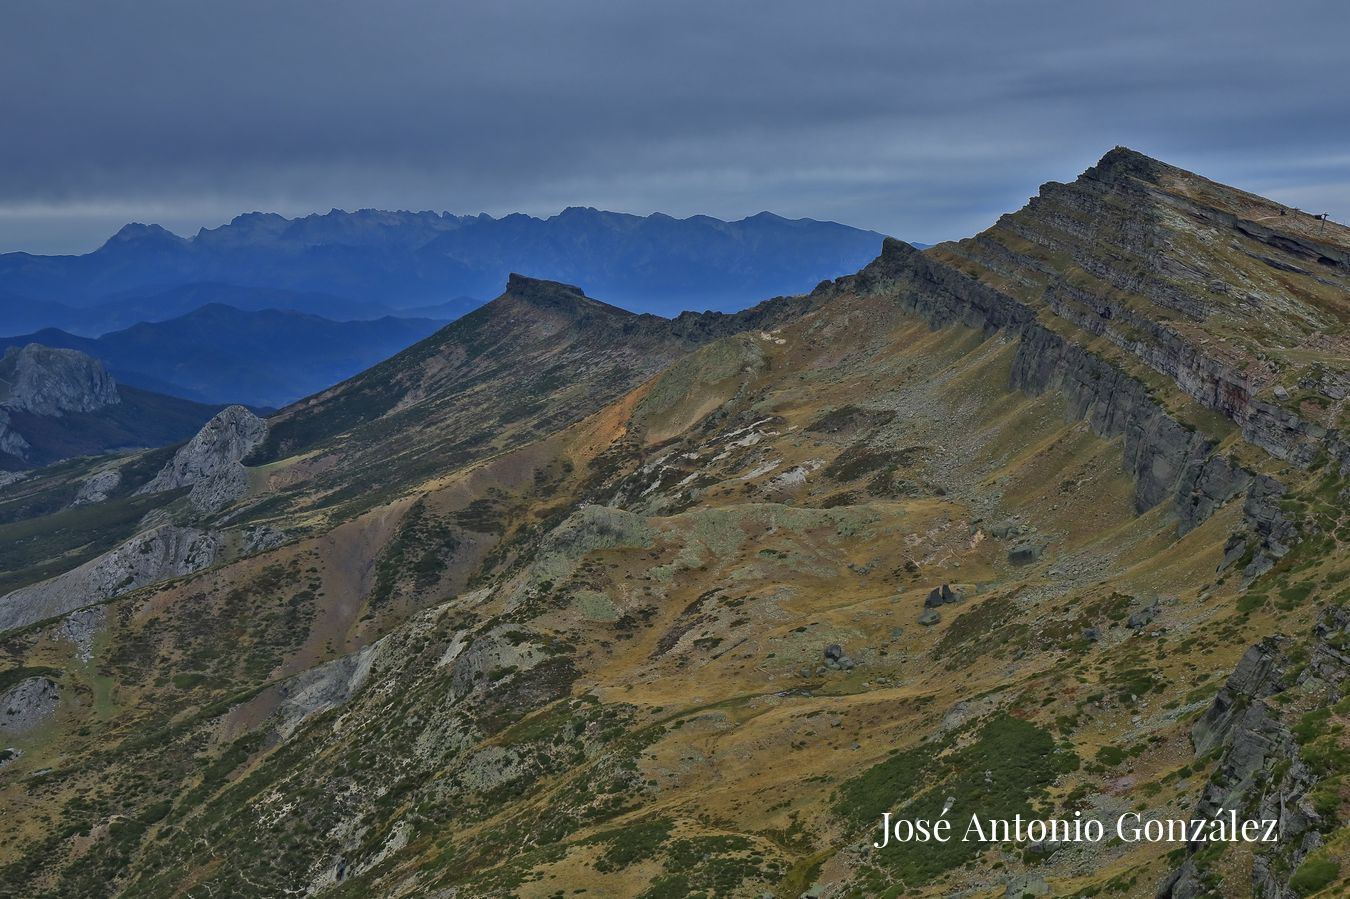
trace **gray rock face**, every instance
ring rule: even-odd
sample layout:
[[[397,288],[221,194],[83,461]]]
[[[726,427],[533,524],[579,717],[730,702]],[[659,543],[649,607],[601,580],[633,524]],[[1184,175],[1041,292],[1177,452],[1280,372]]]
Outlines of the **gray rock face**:
[[[193,508],[203,514],[215,513],[229,506],[248,492],[248,477],[246,468],[239,462],[233,461],[228,463],[208,477],[194,484],[189,494],[189,501]]]
[[[104,629],[106,621],[106,609],[95,607],[78,610],[67,615],[62,621],[59,633],[60,637],[74,644],[76,658],[85,664],[93,660],[93,643],[96,636]]]
[[[939,612],[932,608],[926,608],[920,615],[917,622],[922,625],[929,626],[935,625],[941,621],[941,616]]]
[[[1157,600],[1153,600],[1142,608],[1136,611],[1130,615],[1127,622],[1127,626],[1132,629],[1138,630],[1143,628],[1153,621],[1158,613],[1159,609]]]
[[[12,429],[10,416],[3,407],[0,407],[0,453],[5,453],[21,459],[26,459],[30,446],[22,436]],[[5,477],[9,473],[4,473],[0,475]],[[12,483],[12,481],[6,481],[3,483]]]
[[[121,472],[117,469],[110,469],[95,474],[83,483],[71,504],[74,507],[97,503],[106,500],[110,492],[115,489],[121,482]]]
[[[307,718],[347,703],[366,682],[384,641],[378,641],[350,655],[335,659],[299,674],[280,687],[285,697],[277,711],[280,719],[278,729],[283,737],[288,739]]]
[[[1288,899],[1293,896],[1286,879],[1321,841],[1319,830],[1332,823],[1322,820],[1308,798],[1320,779],[1301,757],[1298,741],[1282,721],[1272,697],[1296,687],[1306,695],[1331,705],[1341,696],[1350,677],[1350,659],[1340,650],[1350,630],[1350,608],[1329,608],[1315,629],[1307,665],[1296,665],[1288,656],[1293,644],[1288,638],[1270,637],[1247,650],[1206,713],[1192,728],[1192,741],[1198,757],[1221,749],[1218,767],[1195,807],[1196,815],[1209,818],[1221,809],[1244,809],[1245,817],[1278,820],[1279,843],[1260,846],[1252,866],[1252,895],[1264,899]],[[1192,899],[1210,894],[1194,854],[1166,879],[1158,895],[1167,899]],[[1193,853],[1205,844],[1190,847]]]
[[[19,682],[0,694],[0,735],[7,737],[19,736],[38,727],[54,713],[59,703],[59,691],[57,685],[46,677],[32,677]]]
[[[146,532],[64,574],[14,591],[0,598],[0,632],[26,626],[45,619],[62,615],[162,580],[187,574],[209,567],[218,557],[223,545],[218,535],[203,530],[165,525]]]
[[[100,361],[76,350],[48,348],[39,344],[30,344],[22,348],[11,347],[0,361],[0,405],[45,416],[59,416],[66,412],[90,412],[120,403],[116,385]]]
[[[224,409],[209,421],[150,482],[138,490],[138,494],[155,493],[198,484],[235,467],[266,439],[268,431],[266,423],[244,407],[236,405]],[[218,502],[239,484],[239,471],[224,475],[214,488],[207,488],[199,500],[204,503]]]
[[[280,545],[289,539],[289,533],[269,525],[260,525],[247,529],[244,533],[243,545],[241,550],[244,555],[250,555],[270,549]]]

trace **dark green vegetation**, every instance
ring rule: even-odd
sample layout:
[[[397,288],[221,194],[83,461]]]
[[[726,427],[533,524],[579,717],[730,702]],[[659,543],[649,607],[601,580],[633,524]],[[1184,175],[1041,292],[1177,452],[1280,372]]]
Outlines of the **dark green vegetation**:
[[[979,727],[965,746],[957,734],[910,750],[903,750],[841,786],[835,801],[835,813],[873,831],[883,812],[893,812],[896,817],[937,821],[949,797],[955,798],[948,819],[959,836],[974,813],[985,819],[1010,819],[1014,816],[1034,817],[1036,804],[1059,775],[1078,769],[1078,760],[1071,748],[1057,745],[1051,734],[1031,723],[1002,713]],[[897,895],[908,887],[923,885],[972,859],[987,847],[980,840],[964,841],[958,838],[946,843],[894,843],[877,853],[861,881],[862,895]],[[874,832],[867,838],[880,839]]]

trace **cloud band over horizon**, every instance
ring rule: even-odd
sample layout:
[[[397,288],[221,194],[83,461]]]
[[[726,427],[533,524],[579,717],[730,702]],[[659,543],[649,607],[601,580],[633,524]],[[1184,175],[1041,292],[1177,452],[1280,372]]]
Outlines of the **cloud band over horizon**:
[[[0,39],[0,110],[7,136],[0,144],[0,251],[85,252],[132,219],[190,234],[254,209],[298,215],[340,207],[552,215],[567,206],[738,219],[760,211],[838,221],[925,243],[968,235],[1022,204],[1046,180],[1068,180],[1117,143],[1307,210],[1350,220],[1350,79],[1344,77],[1350,6],[1318,0],[1276,6],[1245,0],[1123,7],[1100,2],[915,2],[618,4],[589,0],[560,4],[515,0],[479,5],[399,0],[377,5],[350,0],[211,3],[158,0],[108,5],[53,0],[9,9]]]

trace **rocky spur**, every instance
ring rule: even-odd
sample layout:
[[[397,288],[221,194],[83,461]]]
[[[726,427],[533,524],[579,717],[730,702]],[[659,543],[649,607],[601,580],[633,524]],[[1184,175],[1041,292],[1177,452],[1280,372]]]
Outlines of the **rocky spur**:
[[[1083,818],[1079,811],[1071,818],[1035,819],[1017,815],[1011,818],[990,818],[972,814],[960,832],[947,817],[943,816],[933,819],[898,818],[890,812],[883,813],[880,823],[881,839],[871,844],[878,850],[895,844],[966,842],[1043,844],[1052,843],[1096,843],[1112,837],[1128,843],[1232,843],[1278,842],[1278,819],[1239,819],[1236,811],[1220,811],[1211,818],[1174,819],[1148,818],[1134,811],[1118,816],[1111,827],[1101,820]]]

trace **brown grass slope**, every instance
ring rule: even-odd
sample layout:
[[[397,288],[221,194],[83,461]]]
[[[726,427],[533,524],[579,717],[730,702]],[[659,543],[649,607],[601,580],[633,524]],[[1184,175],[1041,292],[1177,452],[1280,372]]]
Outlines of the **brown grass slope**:
[[[1220,279],[1233,260],[1209,255],[1248,240],[1226,220],[1244,195],[1118,150],[1072,186],[1057,186],[974,241],[915,254],[894,247],[864,273],[715,329],[706,319],[642,323],[559,285],[517,284],[485,316],[277,417],[253,497],[284,497],[241,514],[293,529],[291,542],[105,604],[83,645],[66,621],[37,626],[0,643],[8,670],[49,671],[64,699],[52,720],[14,743],[24,754],[0,767],[0,884],[21,895],[556,896],[795,896],[817,883],[831,896],[1186,895],[1334,894],[1345,885],[1347,795],[1344,608],[1350,573],[1347,473],[1337,460],[1339,357],[1306,353],[1337,297],[1259,259],[1232,276],[1233,286],[1270,268],[1298,287],[1260,287],[1320,325],[1266,322],[1220,291],[1188,294],[1171,241],[1206,231],[1188,266]],[[869,850],[880,810],[932,815],[949,794],[968,813],[1184,817],[1216,794],[1287,815],[1285,844],[1198,851],[1157,843],[961,846],[922,852]],[[1179,369],[1145,345],[1272,346]],[[1070,311],[1060,294],[1082,278],[1081,295],[1108,298],[1104,328]],[[1044,332],[1064,339],[1054,382],[1028,382]],[[1217,692],[1254,643],[1271,676]],[[1246,399],[1217,405],[1197,372],[1250,384]],[[1258,352],[1317,403],[1247,373]],[[1297,222],[1273,234],[1332,254],[1338,243]],[[960,597],[919,624],[929,593],[947,583]],[[1091,375],[1110,372],[1129,412],[1090,388]],[[1275,442],[1259,402],[1298,416]],[[1123,337],[1130,314],[1169,330]],[[558,364],[576,380],[520,386]],[[1251,501],[1265,476],[1285,491],[1270,504]],[[520,419],[488,418],[524,400],[541,405]],[[1261,252],[1282,263],[1295,252],[1265,236]],[[1336,266],[1311,260],[1307,276],[1335,282]],[[1223,724],[1217,707],[1253,712]]]

